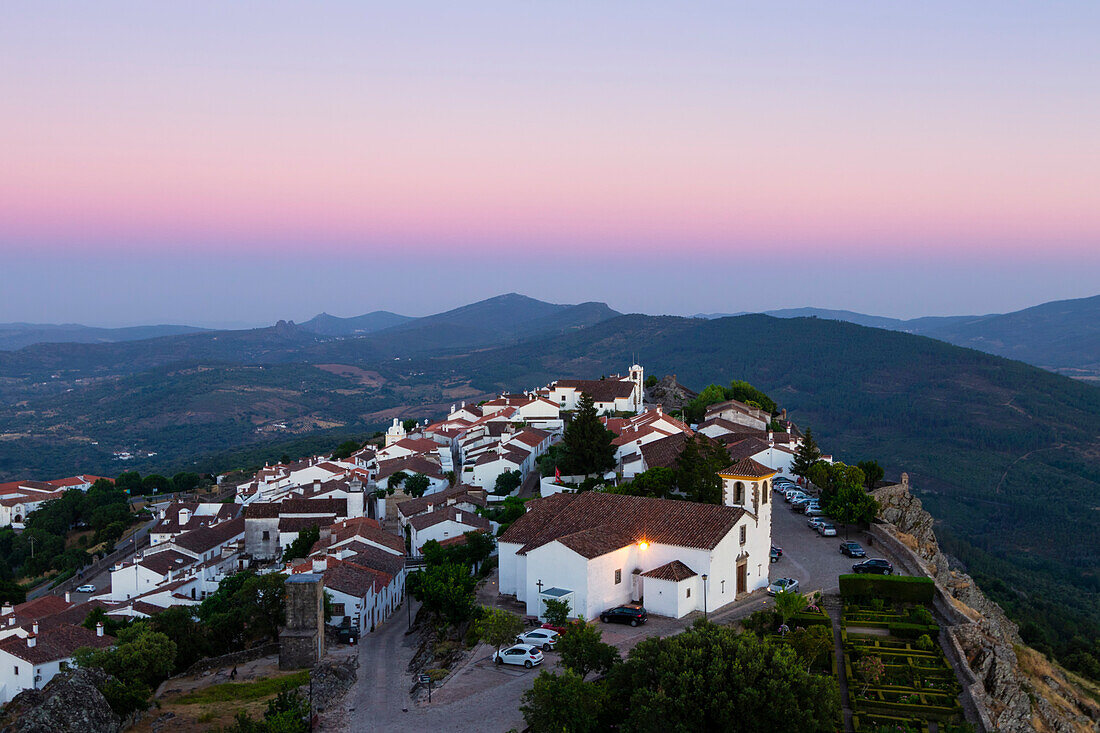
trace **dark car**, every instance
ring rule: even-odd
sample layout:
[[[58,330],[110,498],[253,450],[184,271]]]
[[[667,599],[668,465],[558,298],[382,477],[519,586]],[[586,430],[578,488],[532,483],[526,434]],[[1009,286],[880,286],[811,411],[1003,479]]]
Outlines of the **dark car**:
[[[625,623],[635,627],[641,624],[645,624],[648,618],[646,610],[642,606],[627,605],[614,608],[601,613],[600,618],[602,622],[607,623],[613,622],[620,623]]]
[[[774,563],[778,561],[782,557],[783,553],[782,548],[772,545],[770,551],[770,561]]]
[[[884,559],[876,558],[872,558],[856,564],[852,566],[853,572],[858,573],[866,573],[890,575],[893,571],[893,567],[891,563]]]
[[[862,558],[866,557],[866,553],[859,543],[848,541],[840,544],[840,553],[853,558]]]

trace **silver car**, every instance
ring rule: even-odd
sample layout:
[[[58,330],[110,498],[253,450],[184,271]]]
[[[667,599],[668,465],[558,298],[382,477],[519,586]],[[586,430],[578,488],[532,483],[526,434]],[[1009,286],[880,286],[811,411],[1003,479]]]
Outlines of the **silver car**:
[[[529,669],[543,662],[543,653],[535,646],[528,644],[518,644],[493,653],[493,661],[498,664],[508,664],[522,666]]]
[[[799,582],[791,578],[780,578],[770,584],[767,589],[767,594],[774,596],[784,592],[798,592],[799,586]]]
[[[544,651],[549,651],[554,648],[559,639],[559,634],[553,630],[540,628],[527,632],[516,637],[515,642],[518,644],[527,644],[539,647]]]
[[[817,528],[818,533],[822,536],[831,537],[835,537],[837,534],[835,527],[831,524],[822,522]]]

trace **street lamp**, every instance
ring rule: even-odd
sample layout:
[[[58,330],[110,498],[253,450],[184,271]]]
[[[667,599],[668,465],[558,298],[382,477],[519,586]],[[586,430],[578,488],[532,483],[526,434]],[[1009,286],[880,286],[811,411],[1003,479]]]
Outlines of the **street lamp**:
[[[707,618],[707,582],[708,574],[702,574],[704,597],[704,620],[708,619]]]

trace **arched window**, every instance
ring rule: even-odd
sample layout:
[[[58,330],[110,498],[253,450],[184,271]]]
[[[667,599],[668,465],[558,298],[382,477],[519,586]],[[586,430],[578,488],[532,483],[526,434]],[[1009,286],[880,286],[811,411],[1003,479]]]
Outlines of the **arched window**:
[[[743,482],[738,481],[735,485],[735,493],[734,504],[743,504],[745,499],[744,488]]]
[[[762,482],[762,503],[768,503],[770,491],[769,483],[766,480]]]

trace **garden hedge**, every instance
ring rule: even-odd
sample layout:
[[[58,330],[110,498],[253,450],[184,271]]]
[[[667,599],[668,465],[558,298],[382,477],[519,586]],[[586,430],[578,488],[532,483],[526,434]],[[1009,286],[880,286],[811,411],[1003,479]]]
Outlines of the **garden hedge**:
[[[894,637],[910,639],[915,639],[925,634],[932,636],[934,638],[938,635],[940,630],[938,625],[932,624],[925,624],[903,623],[899,622],[889,624],[889,633]]]
[[[922,576],[907,576],[856,574],[846,574],[839,577],[841,595],[846,598],[853,597],[878,598],[920,603],[932,603],[934,596],[935,587],[933,579]]]

